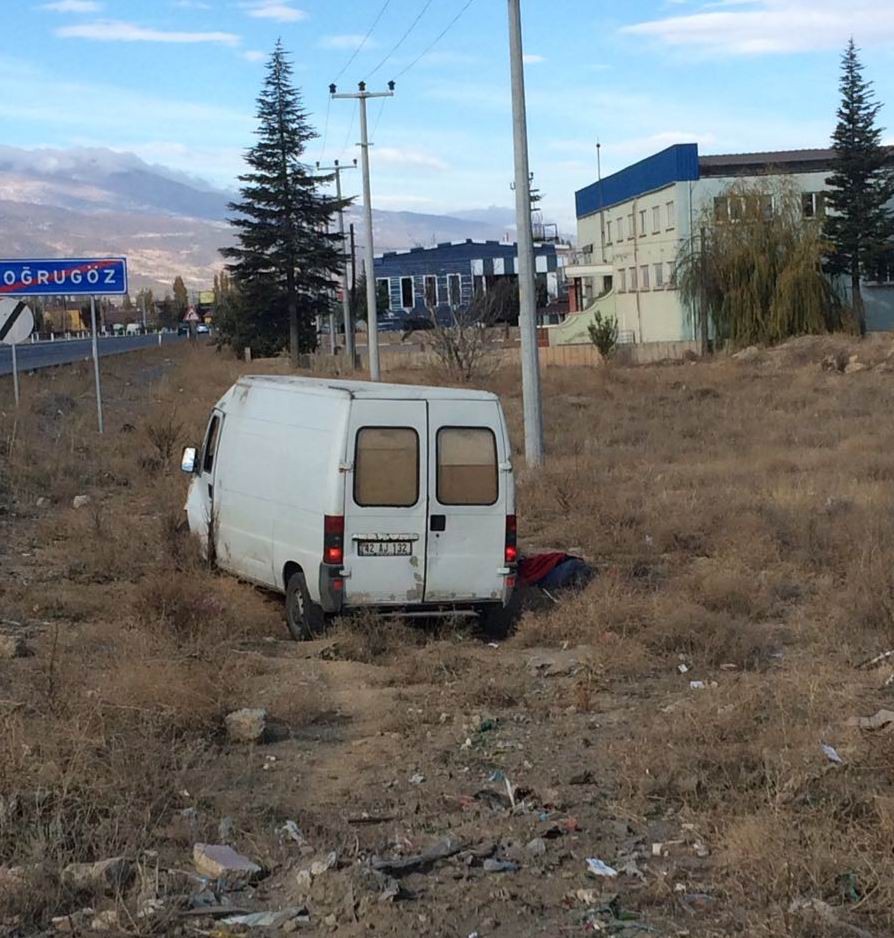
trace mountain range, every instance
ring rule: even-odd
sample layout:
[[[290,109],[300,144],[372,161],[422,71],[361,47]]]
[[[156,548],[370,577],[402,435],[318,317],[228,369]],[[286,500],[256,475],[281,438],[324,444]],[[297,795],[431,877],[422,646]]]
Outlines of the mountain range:
[[[8,257],[43,257],[127,255],[132,289],[148,287],[163,294],[180,274],[190,289],[197,290],[210,287],[215,272],[221,268],[220,248],[233,242],[233,232],[227,221],[228,205],[236,194],[186,174],[146,162],[134,154],[96,148],[26,150],[0,145],[0,255]],[[499,240],[514,236],[513,210],[493,207],[458,211],[450,215],[378,210],[373,215],[376,253],[461,239]],[[355,224],[359,250],[362,227],[359,207],[349,208],[346,222]]]

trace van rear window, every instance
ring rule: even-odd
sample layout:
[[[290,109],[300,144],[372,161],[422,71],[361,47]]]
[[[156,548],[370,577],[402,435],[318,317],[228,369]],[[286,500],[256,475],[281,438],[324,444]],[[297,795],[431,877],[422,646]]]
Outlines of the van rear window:
[[[498,499],[498,474],[496,441],[493,432],[486,428],[444,427],[439,430],[437,437],[437,500],[444,505],[493,505]]]
[[[354,502],[363,507],[410,507],[417,503],[419,496],[419,436],[413,428],[388,427],[368,427],[358,430],[356,442],[354,482]]]

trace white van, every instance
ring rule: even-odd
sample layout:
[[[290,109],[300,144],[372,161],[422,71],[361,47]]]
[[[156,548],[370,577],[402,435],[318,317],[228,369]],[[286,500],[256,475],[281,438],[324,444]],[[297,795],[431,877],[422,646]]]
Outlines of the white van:
[[[515,582],[517,557],[514,480],[506,425],[498,397],[482,391],[277,376],[245,376],[225,394],[212,411],[201,452],[186,448],[181,468],[194,474],[185,506],[191,530],[200,536],[219,568],[285,594],[288,626],[296,640],[318,633],[326,617],[363,607],[421,616],[465,612],[494,615],[508,603]]]

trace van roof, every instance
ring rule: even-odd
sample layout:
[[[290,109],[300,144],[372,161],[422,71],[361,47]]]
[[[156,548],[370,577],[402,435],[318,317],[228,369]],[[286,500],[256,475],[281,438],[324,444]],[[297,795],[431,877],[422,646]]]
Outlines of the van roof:
[[[306,391],[324,395],[334,394],[340,396],[346,394],[358,399],[426,399],[481,400],[496,401],[498,396],[490,392],[479,390],[348,380],[336,378],[314,378],[273,375],[245,375],[240,378],[236,385],[264,387],[280,390]]]

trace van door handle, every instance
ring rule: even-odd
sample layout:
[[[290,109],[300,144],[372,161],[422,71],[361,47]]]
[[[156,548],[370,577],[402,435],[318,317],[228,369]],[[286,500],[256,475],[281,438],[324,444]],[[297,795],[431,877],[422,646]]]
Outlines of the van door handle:
[[[440,514],[432,514],[430,517],[430,530],[436,532],[443,532],[446,528],[446,515]]]

